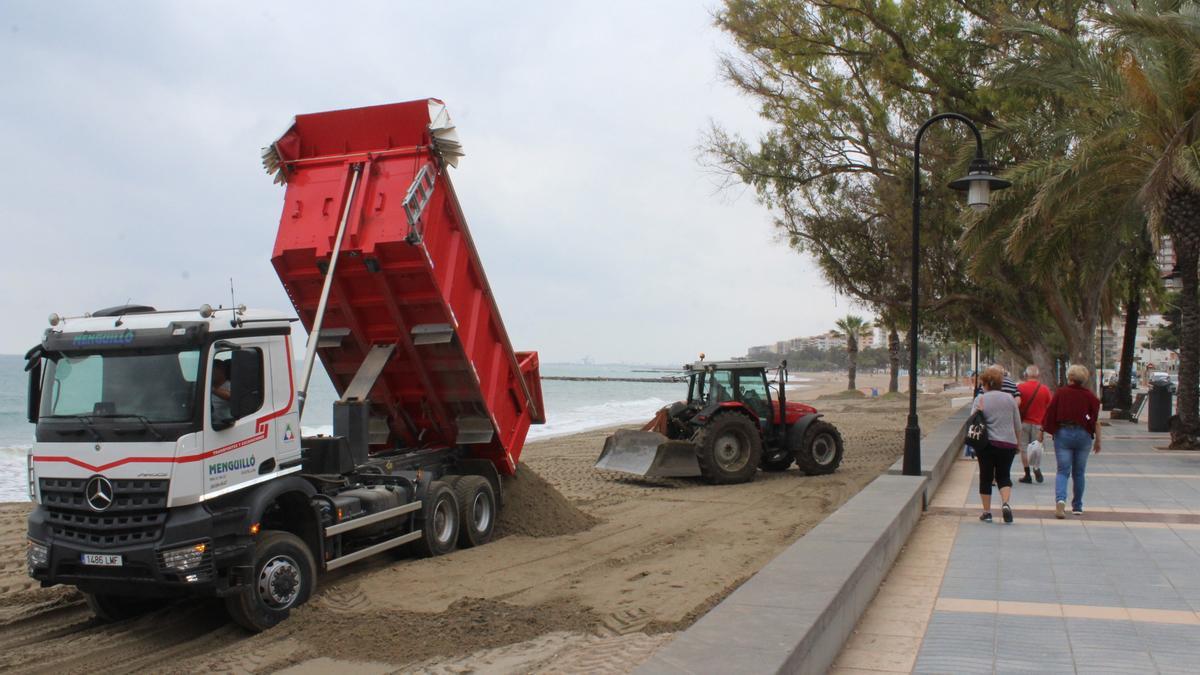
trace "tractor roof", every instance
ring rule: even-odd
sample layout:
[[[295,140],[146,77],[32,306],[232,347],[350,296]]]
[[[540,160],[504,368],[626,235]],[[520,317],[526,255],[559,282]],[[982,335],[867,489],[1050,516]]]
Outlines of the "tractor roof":
[[[765,370],[774,366],[764,361],[744,361],[732,360],[730,361],[697,361],[691,364],[686,365],[684,369],[691,370]]]

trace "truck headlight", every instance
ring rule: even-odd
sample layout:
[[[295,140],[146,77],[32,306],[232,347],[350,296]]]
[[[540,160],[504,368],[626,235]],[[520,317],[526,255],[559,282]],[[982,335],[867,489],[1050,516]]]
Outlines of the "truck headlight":
[[[31,572],[35,569],[48,567],[48,548],[47,546],[32,540],[27,540],[27,549],[26,553],[27,565]]]
[[[185,571],[198,568],[202,564],[207,548],[207,543],[200,543],[178,548],[165,550],[161,554],[162,563],[164,567],[178,571]]]

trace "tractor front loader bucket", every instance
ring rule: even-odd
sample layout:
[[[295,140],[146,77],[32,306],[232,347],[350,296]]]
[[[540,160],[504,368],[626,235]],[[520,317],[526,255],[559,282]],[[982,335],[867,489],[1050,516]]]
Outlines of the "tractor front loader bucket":
[[[694,445],[687,441],[674,441],[659,433],[648,431],[619,430],[606,439],[603,450],[595,465],[596,468],[622,472],[641,476],[658,478],[681,477],[700,477],[701,473],[696,457]]]

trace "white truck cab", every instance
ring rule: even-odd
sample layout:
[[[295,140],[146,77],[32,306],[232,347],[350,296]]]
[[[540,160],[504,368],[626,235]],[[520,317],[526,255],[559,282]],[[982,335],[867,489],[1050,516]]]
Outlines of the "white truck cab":
[[[144,307],[120,307],[97,311],[88,317],[56,320],[33,355],[42,357],[33,367],[43,369],[39,379],[40,396],[31,398],[31,416],[36,422],[36,440],[30,456],[29,483],[31,499],[40,504],[71,498],[72,486],[97,478],[89,486],[83,485],[77,495],[98,514],[115,507],[102,508],[105,495],[121,499],[130,480],[162,486],[146,493],[167,508],[197,504],[282,473],[299,471],[300,439],[287,316],[275,312],[235,309],[156,312]],[[95,516],[86,521],[62,522],[63,531],[76,533],[84,543],[104,537],[105,517]]]

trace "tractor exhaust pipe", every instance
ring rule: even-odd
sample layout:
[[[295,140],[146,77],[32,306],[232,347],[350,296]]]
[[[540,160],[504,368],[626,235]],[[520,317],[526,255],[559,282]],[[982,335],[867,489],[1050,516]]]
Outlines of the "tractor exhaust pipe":
[[[778,374],[779,397],[778,437],[781,443],[787,438],[786,413],[786,385],[788,372],[787,371],[787,359],[781,361]]]

